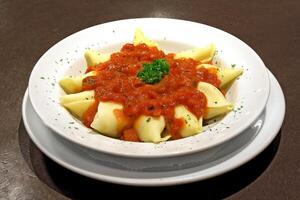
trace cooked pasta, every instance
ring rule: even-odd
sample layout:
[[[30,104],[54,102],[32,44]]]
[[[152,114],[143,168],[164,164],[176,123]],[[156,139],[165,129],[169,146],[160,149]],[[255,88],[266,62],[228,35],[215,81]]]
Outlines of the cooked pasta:
[[[162,134],[162,133],[165,128],[165,121],[163,116],[157,117],[147,116],[143,115],[139,117],[138,117],[134,124],[134,127],[137,132],[139,137],[141,141],[146,142],[152,142],[157,143],[159,142],[168,140],[171,136],[169,135],[163,137]]]
[[[67,94],[60,98],[60,103],[87,126],[106,136],[136,142],[149,142],[156,143],[183,138],[195,135],[201,132],[203,120],[207,120],[224,115],[232,110],[234,105],[225,98],[224,93],[230,88],[232,84],[244,71],[240,68],[222,68],[211,64],[217,47],[213,44],[202,47],[175,53],[165,54],[159,47],[157,43],[147,38],[139,27],[135,32],[133,44],[125,44],[120,51],[110,54],[104,54],[89,49],[85,54],[87,69],[85,74],[74,77],[65,77],[60,80],[60,85]]]
[[[175,56],[176,59],[183,58],[191,58],[195,60],[199,61],[202,63],[207,63],[211,61],[215,53],[216,48],[214,44],[210,44],[202,48],[199,48],[191,49],[177,53]]]
[[[121,129],[122,130],[126,124],[126,119],[122,117],[117,117],[120,115],[116,114],[116,110],[122,111],[123,107],[122,105],[117,103],[111,102],[100,102],[98,106],[98,110],[93,121],[92,122],[90,126],[96,130],[104,134],[105,135],[112,137],[118,137],[120,133]]]

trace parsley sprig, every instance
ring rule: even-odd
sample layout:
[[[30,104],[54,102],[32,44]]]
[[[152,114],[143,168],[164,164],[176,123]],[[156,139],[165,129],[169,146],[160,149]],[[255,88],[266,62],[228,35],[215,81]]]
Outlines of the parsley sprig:
[[[145,63],[143,64],[143,68],[142,70],[138,72],[137,76],[144,82],[148,84],[154,84],[159,82],[163,77],[169,73],[169,65],[165,59],[158,59],[156,60],[155,60],[151,63]]]

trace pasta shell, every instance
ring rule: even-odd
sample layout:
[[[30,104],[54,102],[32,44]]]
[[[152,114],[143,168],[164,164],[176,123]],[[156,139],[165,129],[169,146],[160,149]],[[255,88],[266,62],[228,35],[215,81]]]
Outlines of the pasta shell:
[[[94,119],[90,126],[101,133],[108,136],[116,138],[119,137],[121,130],[126,126],[127,122],[125,118],[119,117],[115,111],[118,110],[123,110],[123,106],[120,104],[112,102],[100,102],[98,106],[98,109]]]
[[[216,48],[214,44],[210,44],[202,48],[199,48],[191,49],[184,51],[180,52],[175,55],[175,59],[184,58],[191,58],[195,60],[199,61],[202,63],[206,63],[211,61],[215,53]]]
[[[209,119],[220,115],[225,114],[233,109],[233,105],[225,99],[224,95],[219,91],[219,89],[212,85],[208,83],[204,82],[199,82],[197,88],[200,91],[205,94],[205,95],[207,99],[207,112],[205,116],[204,114],[204,119]]]
[[[219,80],[221,81],[220,88],[221,89],[227,90],[238,77],[243,73],[243,69],[241,68],[231,68],[223,67],[225,68],[218,67],[214,65],[206,64],[202,64],[198,66],[198,68],[202,67],[207,68],[213,68],[217,69],[217,75]]]
[[[87,66],[94,66],[100,63],[102,63],[108,61],[110,58],[110,54],[100,53],[96,51],[92,50],[87,50],[89,51],[86,51],[84,55],[86,60]]]
[[[142,115],[135,121],[134,126],[134,127],[138,134],[141,141],[146,142],[150,142],[157,143],[168,140],[171,136],[169,135],[162,137],[162,133],[165,127],[165,121],[163,116],[158,117],[154,117]]]
[[[60,101],[61,105],[65,106],[66,104],[78,101],[90,100],[94,100],[94,91],[92,90],[88,91],[86,91],[78,93],[65,95],[60,97]]]
[[[79,100],[81,101],[77,101],[65,104],[64,107],[68,109],[71,113],[75,115],[77,118],[82,119],[83,114],[87,111],[90,106],[96,101],[94,100]]]
[[[184,125],[179,131],[180,135],[183,137],[188,137],[196,134],[202,131],[202,116],[198,121],[197,117],[186,108],[182,105],[175,107],[175,118],[180,119],[180,118],[184,120]]]
[[[146,37],[145,36],[141,29],[140,28],[136,28],[134,35],[134,39],[133,42],[135,46],[139,44],[143,44],[143,43],[147,45],[148,46],[152,47],[156,47],[159,48],[158,44],[155,42],[151,40]]]
[[[60,85],[67,94],[77,93],[81,91],[82,89],[82,83],[83,79],[89,76],[93,76],[97,74],[96,73],[95,71],[92,71],[88,73],[80,76],[72,77],[66,77],[62,78],[59,82]]]

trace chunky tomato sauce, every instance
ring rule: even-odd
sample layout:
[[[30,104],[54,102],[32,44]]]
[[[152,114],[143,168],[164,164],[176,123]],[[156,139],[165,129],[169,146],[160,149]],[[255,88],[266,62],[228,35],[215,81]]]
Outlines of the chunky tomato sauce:
[[[194,114],[199,118],[205,113],[207,103],[205,95],[197,90],[197,82],[202,81],[207,82],[218,87],[221,81],[217,79],[216,71],[203,68],[196,68],[200,63],[192,59],[174,59],[174,54],[166,54],[155,47],[149,47],[144,44],[135,46],[131,44],[125,44],[119,52],[112,54],[110,60],[95,66],[88,67],[87,71],[97,71],[97,75],[85,78],[83,82],[83,90],[95,90],[95,94],[96,102],[103,101],[111,101],[121,103],[124,107],[123,112],[130,122],[121,135],[121,139],[129,138],[134,141],[139,140],[135,137],[128,136],[135,131],[132,128],[134,120],[140,115],[157,116],[164,115],[166,122],[166,127],[171,134],[173,139],[180,138],[178,131],[183,124],[182,120],[174,119],[174,109],[176,105],[184,105]],[[143,63],[148,63],[161,58],[165,58],[169,66],[169,74],[165,75],[163,79],[158,83],[154,84],[146,84],[137,77],[137,73],[142,69]],[[84,115],[84,122],[89,127],[97,110],[97,106],[93,105]]]

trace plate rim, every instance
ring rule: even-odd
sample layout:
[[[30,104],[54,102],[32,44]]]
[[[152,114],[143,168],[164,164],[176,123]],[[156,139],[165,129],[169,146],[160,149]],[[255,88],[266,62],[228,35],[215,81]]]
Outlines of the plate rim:
[[[232,139],[238,135],[242,132],[247,129],[248,126],[245,125],[238,129],[235,134],[233,134],[221,140],[216,141],[212,144],[199,148],[195,148],[191,150],[181,151],[174,151],[170,153],[166,153],[158,152],[150,154],[144,153],[139,153],[110,151],[105,149],[97,148],[95,146],[91,146],[85,142],[78,140],[60,132],[55,127],[48,123],[34,103],[32,103],[34,109],[45,125],[54,131],[58,135],[72,142],[85,148],[91,149],[97,151],[114,155],[122,156],[127,157],[148,158],[171,157],[193,153],[206,150],[210,148],[214,147],[228,141]],[[263,66],[263,70],[266,71],[267,87],[268,92],[266,98],[262,100],[264,106],[261,107],[257,113],[252,116],[249,121],[253,122],[263,111],[266,104],[268,100],[270,92],[270,80],[268,74],[268,70],[262,59],[260,57],[250,46],[237,37],[221,29],[208,25],[202,23],[185,20],[180,19],[164,18],[131,18],[129,19],[123,19],[104,23],[95,25],[84,29],[74,33],[62,39],[52,46],[46,51],[44,53],[36,63],[30,75],[29,82],[29,95],[32,102],[32,92],[33,92],[30,88],[32,77],[39,62],[44,56],[47,52],[54,48],[62,42],[66,40],[74,35],[87,30],[92,29],[98,26],[101,26],[106,24],[117,23],[124,21],[145,20],[170,20],[175,22],[180,21],[178,22],[191,23],[197,25],[205,26],[211,29],[213,29],[229,35],[245,45],[251,52],[255,54]],[[137,145],[132,143],[129,145]],[[150,144],[155,146],[156,144]]]

